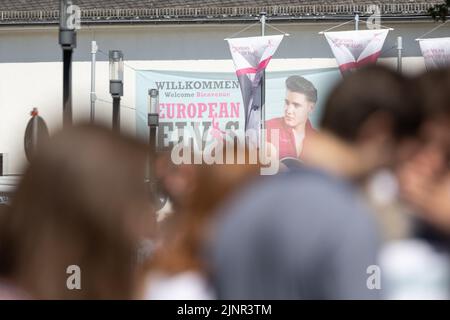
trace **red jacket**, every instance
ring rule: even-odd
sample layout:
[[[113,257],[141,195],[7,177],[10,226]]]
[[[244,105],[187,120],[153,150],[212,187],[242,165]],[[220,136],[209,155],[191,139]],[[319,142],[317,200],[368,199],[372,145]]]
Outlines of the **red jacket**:
[[[271,143],[271,129],[279,129],[279,142],[278,146],[279,158],[281,159],[289,157],[296,158],[301,158],[301,153],[298,157],[296,149],[294,133],[292,129],[285,124],[283,116],[266,121],[266,140]],[[307,137],[314,133],[314,130],[309,120],[308,120],[305,127],[305,137],[303,143],[302,154],[305,149],[307,145]]]

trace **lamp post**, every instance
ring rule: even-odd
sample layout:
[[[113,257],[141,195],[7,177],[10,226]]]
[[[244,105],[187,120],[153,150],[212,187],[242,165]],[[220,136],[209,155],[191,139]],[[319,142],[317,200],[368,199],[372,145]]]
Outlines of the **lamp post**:
[[[76,29],[79,28],[79,21],[80,15],[79,8],[75,6],[72,0],[60,0],[60,13],[59,36],[59,43],[63,51],[63,126],[66,127],[72,124],[72,59],[73,49],[76,48]]]
[[[397,70],[400,74],[402,71],[402,57],[403,45],[402,38],[400,35],[397,39],[397,48],[398,52],[397,63]]]
[[[156,151],[157,130],[159,126],[159,91],[156,89],[150,89],[148,92],[148,117],[149,135],[150,155],[155,154],[157,150]]]
[[[124,70],[123,66],[123,53],[118,50],[109,51],[110,80],[110,93],[112,97],[113,101],[113,131],[120,131],[120,100],[123,95],[123,74]]]
[[[90,108],[91,106],[90,113],[90,119],[91,123],[95,123],[95,103],[96,99],[95,86],[95,81],[96,61],[96,55],[98,48],[96,41],[92,41],[91,44],[91,57],[92,55],[91,62],[91,83],[90,104]]]
[[[156,176],[155,172],[157,137],[157,130],[159,126],[159,91],[156,89],[149,89],[148,94],[148,115],[149,137],[149,155],[148,178],[151,195],[155,195],[157,187],[156,182]]]
[[[156,209],[159,210],[163,208],[168,200],[167,195],[163,191],[157,178],[155,168],[157,154],[158,152],[157,141],[159,125],[159,91],[156,89],[150,89],[148,92],[148,115],[149,137],[149,157],[148,178],[149,190],[151,197]]]
[[[354,17],[355,23],[355,31],[359,31],[359,25],[360,17],[359,12],[355,12],[355,19]]]

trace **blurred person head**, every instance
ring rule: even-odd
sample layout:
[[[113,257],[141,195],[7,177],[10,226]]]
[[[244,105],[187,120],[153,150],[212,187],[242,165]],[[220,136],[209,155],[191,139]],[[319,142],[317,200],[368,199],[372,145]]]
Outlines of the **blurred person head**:
[[[148,222],[152,220],[152,210],[144,181],[147,152],[145,147],[131,138],[121,136],[108,129],[89,125],[70,128],[57,134],[46,143],[33,158],[23,177],[13,200],[11,211],[2,226],[2,242],[0,250],[9,263],[8,270],[4,270],[17,286],[26,291],[31,297],[41,299],[122,299],[134,298],[138,279],[137,250],[140,240],[147,232]],[[70,275],[69,266],[80,267],[81,290],[69,290],[66,283]]]
[[[407,90],[407,80],[401,75],[384,67],[378,66],[369,66],[353,73],[343,79],[334,89],[328,98],[320,125],[320,132],[314,136],[310,142],[312,146],[304,156],[305,162],[349,178],[358,179],[364,178],[382,166],[391,167],[409,154],[416,144],[415,137],[422,119],[421,111],[417,104]]]
[[[260,167],[256,164],[188,164],[174,165],[169,158],[165,160],[171,163],[165,166],[166,174],[162,177],[166,189],[177,204],[177,210],[171,216],[172,222],[168,232],[165,236],[167,240],[151,264],[151,268],[164,271],[169,274],[173,274],[188,270],[193,270],[201,272],[205,271],[201,253],[208,231],[207,226],[216,210],[244,185],[260,173]],[[248,160],[248,150],[242,150],[235,144],[233,149],[234,155],[238,152],[245,152]],[[226,146],[223,148],[225,154]]]
[[[293,75],[287,78],[286,81],[286,91],[284,107],[284,121],[287,126],[295,129],[299,127],[304,126],[307,122],[310,114],[313,110],[317,101],[317,90],[311,82],[300,76]]]
[[[447,92],[450,88],[450,69],[441,69],[427,72],[414,79],[414,85],[412,89],[425,112],[425,119],[420,131],[421,147],[417,153],[399,169],[400,183],[403,197],[418,210],[421,218],[443,231],[450,232],[450,105]]]
[[[420,136],[424,147],[432,149],[433,152],[441,157],[439,169],[443,171],[447,170],[450,157],[450,104],[448,98],[448,91],[450,88],[450,69],[440,69],[427,72],[418,77],[415,82],[415,86],[413,89],[424,111],[425,119],[420,131]]]

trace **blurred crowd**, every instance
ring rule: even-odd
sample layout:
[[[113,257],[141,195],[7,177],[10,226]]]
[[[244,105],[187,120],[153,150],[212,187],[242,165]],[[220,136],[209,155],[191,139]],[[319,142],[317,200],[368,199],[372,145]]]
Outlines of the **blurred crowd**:
[[[170,149],[150,155],[148,144],[97,125],[78,125],[55,134],[40,143],[8,206],[0,206],[0,299],[425,299],[450,299],[450,70],[434,70],[410,78],[380,66],[370,66],[347,75],[338,83],[329,96],[318,128],[312,132],[301,160],[294,165],[285,164],[277,175],[261,176],[259,164],[173,164]],[[167,195],[169,200],[162,210],[155,192],[155,180],[159,189],[158,194]],[[235,154],[249,151],[233,145]],[[150,170],[153,183],[147,183]]]

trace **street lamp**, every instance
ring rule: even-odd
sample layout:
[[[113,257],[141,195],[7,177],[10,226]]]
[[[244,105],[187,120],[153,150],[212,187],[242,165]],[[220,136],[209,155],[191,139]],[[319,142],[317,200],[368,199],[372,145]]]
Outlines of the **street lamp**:
[[[113,99],[113,130],[120,131],[120,100],[123,95],[123,74],[124,70],[123,57],[123,53],[118,50],[110,50],[109,53],[110,79],[110,93]]]
[[[156,89],[148,89],[148,114],[149,138],[149,180],[150,184],[151,192],[155,192],[156,188],[156,182],[155,173],[154,169],[157,150],[157,132],[159,125],[159,91]]]
[[[154,169],[157,149],[157,132],[159,125],[159,91],[156,89],[150,89],[148,92],[148,115],[149,137],[149,180],[151,188],[151,191],[155,191],[155,173]]]
[[[148,115],[149,137],[149,162],[148,179],[150,192],[154,204],[157,209],[158,210],[163,208],[168,199],[167,195],[163,191],[157,178],[155,170],[157,153],[158,153],[157,141],[159,124],[159,91],[156,89],[148,89]]]
[[[148,94],[149,98],[148,99],[148,125],[150,129],[149,134],[149,138],[150,146],[152,151],[156,151],[156,132],[159,125],[159,91],[156,89],[149,89]]]
[[[72,59],[73,49],[76,48],[77,43],[76,38],[76,29],[79,23],[80,13],[79,8],[75,6],[72,0],[60,0],[60,13],[59,36],[59,43],[63,51],[63,126],[66,127],[72,124]]]
[[[156,180],[154,168],[155,166],[157,138],[157,131],[159,124],[159,91],[156,89],[148,89],[148,114],[149,138],[149,176],[150,190],[152,194],[155,194],[156,185],[155,180]]]

